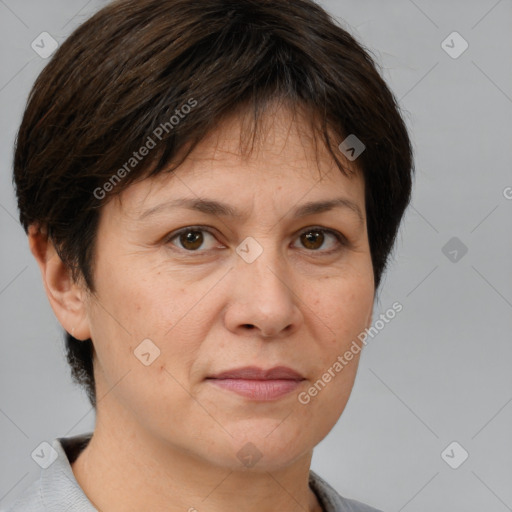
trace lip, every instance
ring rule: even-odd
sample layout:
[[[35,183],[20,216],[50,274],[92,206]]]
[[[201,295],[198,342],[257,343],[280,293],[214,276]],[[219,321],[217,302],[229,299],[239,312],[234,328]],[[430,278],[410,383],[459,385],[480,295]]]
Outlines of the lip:
[[[284,396],[295,390],[305,379],[300,373],[286,366],[279,366],[268,369],[264,369],[252,366],[224,371],[206,379],[214,385],[221,388],[238,394],[252,400],[265,401],[275,400]]]
[[[278,366],[268,369],[264,369],[253,366],[248,366],[235,369],[227,370],[209,377],[207,378],[220,379],[235,379],[258,380],[303,380],[304,378],[300,373],[286,366]]]

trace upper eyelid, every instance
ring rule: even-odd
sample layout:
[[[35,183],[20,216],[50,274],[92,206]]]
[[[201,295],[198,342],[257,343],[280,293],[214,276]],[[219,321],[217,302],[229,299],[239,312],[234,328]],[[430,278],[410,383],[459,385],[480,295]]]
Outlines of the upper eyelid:
[[[191,231],[204,231],[208,232],[213,235],[217,230],[214,228],[209,226],[195,225],[190,225],[192,226],[187,226],[174,231],[164,238],[172,239],[184,232]],[[330,233],[334,235],[338,233],[339,234],[344,237],[345,235],[341,232],[335,229],[331,228],[324,227],[316,225],[314,225],[303,228],[296,232],[296,235],[300,234],[309,230],[313,231],[315,230],[322,231]]]
[[[349,242],[345,234],[332,228],[329,228],[316,225],[312,225],[301,229],[295,233],[295,237],[299,236],[303,233],[309,231],[322,231],[331,235],[341,244],[348,244]],[[217,231],[214,227],[199,225],[191,225],[179,229],[164,237],[164,241],[167,243],[174,239],[182,233],[189,231],[204,231],[215,237],[215,232]],[[197,251],[187,251],[190,252],[199,252]],[[323,251],[315,251],[319,253]]]

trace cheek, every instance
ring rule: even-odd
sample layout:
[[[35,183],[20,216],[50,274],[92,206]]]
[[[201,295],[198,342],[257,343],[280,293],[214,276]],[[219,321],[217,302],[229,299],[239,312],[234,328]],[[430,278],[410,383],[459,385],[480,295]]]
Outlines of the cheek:
[[[150,429],[156,428],[169,429],[169,418],[175,417],[179,409],[181,415],[199,414],[187,391],[188,374],[196,357],[201,338],[199,327],[193,316],[185,314],[191,309],[191,297],[182,296],[178,302],[168,299],[174,295],[162,282],[146,283],[136,280],[130,281],[126,280],[116,286],[112,286],[101,297],[101,303],[93,306],[93,340],[97,354],[96,368],[98,372],[97,384],[98,396],[104,396],[105,407],[114,410],[121,404]]]
[[[345,273],[342,278],[326,278],[319,282],[311,309],[322,321],[326,335],[317,342],[317,358],[320,363],[316,368],[316,379],[309,392],[310,408],[314,416],[318,413],[322,418],[321,424],[330,428],[336,422],[343,411],[349,398],[356,376],[360,355],[363,348],[358,336],[366,327],[371,318],[374,299],[374,290],[373,273],[366,268],[364,272]]]
[[[107,322],[113,323],[112,327],[129,335],[132,343],[136,341],[154,337],[159,338],[176,323],[176,319],[181,314],[184,292],[167,276],[162,276],[160,271],[156,269],[149,270],[133,266],[129,268],[113,267],[107,264],[102,269],[102,279],[97,281],[102,285],[97,288],[103,311],[99,314],[105,313]]]
[[[352,342],[366,327],[371,318],[371,314],[373,309],[374,295],[373,276],[356,274],[351,278],[336,279],[328,278],[319,283],[315,299],[311,308],[323,321],[329,332],[332,343],[328,344],[334,352],[339,351]]]
[[[355,289],[352,287],[346,288],[338,282],[336,289],[322,295],[321,299],[316,300],[315,311],[328,329],[321,328],[327,335],[317,338],[315,352],[311,360],[316,360],[314,376],[309,387],[301,397],[301,410],[307,411],[319,441],[328,434],[343,412],[349,399],[355,380],[361,353],[363,347],[357,336],[365,329],[373,304],[373,288],[369,286]]]
[[[199,287],[187,287],[175,277],[155,269],[142,272],[133,267],[130,271],[105,267],[102,273],[103,279],[98,281],[98,300],[92,307],[92,323],[91,330],[99,361],[110,384],[130,370],[130,380],[140,380],[141,391],[149,385],[158,390],[173,384],[169,373],[181,381],[187,380],[187,374],[196,357],[202,340],[208,329],[208,318],[202,310]],[[155,388],[155,378],[159,387]]]

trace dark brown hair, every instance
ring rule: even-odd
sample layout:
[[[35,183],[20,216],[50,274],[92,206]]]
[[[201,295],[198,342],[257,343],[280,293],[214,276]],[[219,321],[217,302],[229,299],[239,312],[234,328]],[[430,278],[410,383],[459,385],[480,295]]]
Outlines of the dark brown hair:
[[[396,100],[382,79],[369,52],[312,0],[118,0],[108,5],[74,31],[58,49],[33,86],[17,137],[14,164],[14,177],[21,222],[26,232],[32,223],[44,228],[75,279],[82,279],[93,292],[94,247],[99,210],[105,201],[139,179],[174,169],[224,117],[242,108],[254,108],[254,135],[257,121],[270,101],[283,100],[293,109],[304,108],[309,114],[312,129],[319,134],[342,172],[346,173],[338,146],[351,133],[367,146],[356,162],[364,175],[368,234],[376,289],[378,288],[411,194],[413,167],[411,143]],[[66,332],[66,349],[74,380],[84,386],[92,406],[96,406],[93,366],[93,346],[91,340],[79,341]],[[151,138],[157,147],[146,159],[135,162],[133,154]]]

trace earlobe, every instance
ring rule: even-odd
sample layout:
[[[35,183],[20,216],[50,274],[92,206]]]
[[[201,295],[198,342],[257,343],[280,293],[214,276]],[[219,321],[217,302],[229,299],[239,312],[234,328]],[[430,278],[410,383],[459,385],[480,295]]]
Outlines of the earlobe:
[[[41,273],[45,290],[51,306],[57,318],[64,329],[78,339],[83,340],[90,338],[90,332],[87,314],[85,289],[73,280],[70,270],[61,259],[54,246],[44,230],[32,224],[28,231],[29,247],[39,266]]]

